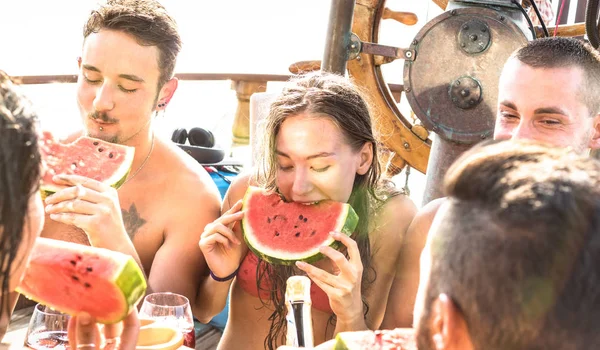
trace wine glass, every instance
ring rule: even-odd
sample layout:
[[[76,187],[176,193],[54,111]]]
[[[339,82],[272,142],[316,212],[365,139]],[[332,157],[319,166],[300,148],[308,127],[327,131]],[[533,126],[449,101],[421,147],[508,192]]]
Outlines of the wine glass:
[[[63,350],[70,349],[68,342],[68,338],[67,333],[70,316],[66,314],[56,311],[42,304],[37,304],[34,309],[32,316],[30,320],[25,341],[25,346],[35,349],[48,349]]]
[[[184,337],[184,345],[195,349],[195,340],[194,323],[191,308],[188,299],[184,296],[178,294],[166,292],[148,294],[145,298],[139,313],[140,317],[144,317],[149,318],[157,322],[164,323],[180,330]]]

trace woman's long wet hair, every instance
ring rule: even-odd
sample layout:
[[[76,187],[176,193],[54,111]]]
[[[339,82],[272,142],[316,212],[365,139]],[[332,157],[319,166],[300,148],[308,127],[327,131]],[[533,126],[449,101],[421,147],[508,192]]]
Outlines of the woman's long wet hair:
[[[355,210],[359,217],[359,222],[353,236],[358,246],[363,267],[362,284],[361,288],[364,314],[365,318],[369,308],[364,294],[377,277],[371,265],[371,248],[369,238],[369,219],[374,217],[376,210],[393,190],[389,182],[380,180],[381,169],[377,153],[377,145],[372,126],[371,116],[367,102],[356,86],[342,76],[319,72],[292,79],[271,106],[264,127],[264,138],[255,180],[264,188],[277,191],[276,184],[277,161],[275,152],[277,136],[284,120],[289,117],[305,113],[318,117],[328,118],[339,127],[349,145],[357,152],[368,142],[373,146],[373,163],[365,175],[356,175],[350,198],[348,202]],[[257,274],[257,282],[260,294],[269,293],[269,300],[261,300],[264,306],[274,309],[270,317],[271,327],[264,343],[266,349],[273,349],[285,341],[286,329],[286,308],[283,293],[286,287],[286,282],[289,277],[298,273],[293,266],[271,265],[259,259]],[[328,326],[335,328],[335,315],[331,316]]]
[[[41,157],[38,147],[37,117],[27,99],[22,95],[6,73],[0,70],[0,250],[1,284],[0,315],[11,312],[9,302],[9,292],[10,272],[23,238],[23,230],[27,221],[29,199],[39,187]]]

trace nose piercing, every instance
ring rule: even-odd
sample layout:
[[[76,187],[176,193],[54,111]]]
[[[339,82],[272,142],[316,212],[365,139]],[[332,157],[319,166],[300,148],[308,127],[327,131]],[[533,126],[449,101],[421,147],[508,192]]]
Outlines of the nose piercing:
[[[103,131],[103,127],[101,125],[99,128],[100,131]]]

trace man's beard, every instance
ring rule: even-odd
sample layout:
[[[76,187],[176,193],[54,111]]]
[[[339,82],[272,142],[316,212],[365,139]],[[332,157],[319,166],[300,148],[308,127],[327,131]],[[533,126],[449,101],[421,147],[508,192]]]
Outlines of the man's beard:
[[[93,133],[88,130],[86,131],[87,136],[95,138],[112,143],[119,143],[120,139],[118,134],[116,135],[106,135],[101,131],[97,133]],[[110,123],[115,124],[119,122],[119,120],[108,116],[107,113],[103,112],[94,111],[94,112],[88,114],[88,118],[101,121],[105,123]]]
[[[100,131],[100,132],[88,130],[86,130],[86,136],[102,140],[102,141],[111,142],[109,143],[121,144],[119,134],[114,135],[108,135]]]

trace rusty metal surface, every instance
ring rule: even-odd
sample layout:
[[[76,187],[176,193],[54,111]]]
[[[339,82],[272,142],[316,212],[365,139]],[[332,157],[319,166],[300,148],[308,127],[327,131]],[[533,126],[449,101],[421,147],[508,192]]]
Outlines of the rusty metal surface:
[[[526,43],[527,39],[519,27],[502,12],[487,8],[470,7],[457,9],[443,13],[426,24],[416,36],[410,47],[416,51],[416,59],[412,61],[405,61],[404,82],[407,98],[414,112],[426,128],[436,133],[448,141],[459,143],[474,143],[491,135],[493,131],[497,98],[497,88],[500,72],[506,60],[515,49]],[[490,41],[483,52],[468,53],[462,49],[460,37],[466,23],[472,25],[478,21],[485,24]],[[454,95],[450,85],[459,81],[469,81],[477,84],[467,94],[466,103],[474,102],[466,110],[457,97],[466,92],[458,89]],[[480,25],[476,28],[481,31]]]
[[[467,144],[461,144],[448,141],[435,134],[432,137],[433,140],[426,175],[426,184],[422,199],[422,204],[423,206],[433,200],[444,196],[442,189],[444,176],[451,165],[462,153],[469,149],[473,145]]]
[[[321,69],[328,72],[336,73],[345,76],[348,57],[348,51],[350,44],[351,29],[353,18],[355,0],[332,0],[331,5],[328,23],[325,46],[322,62]]]
[[[491,41],[490,30],[486,23],[477,19],[472,19],[463,24],[458,35],[459,45],[464,52],[468,54],[474,54],[483,52],[487,49]]]
[[[451,83],[449,89],[449,95],[454,105],[459,108],[464,109],[469,109],[474,107],[481,102],[482,92],[481,84],[475,79],[471,77],[460,77],[460,78]]]
[[[452,0],[449,2],[453,3],[457,3],[474,4],[480,6],[484,5],[495,6],[513,7],[515,6],[512,2],[512,0]],[[521,4],[521,0],[517,0],[518,3]]]
[[[350,60],[357,59],[360,53],[369,54],[387,58],[392,58],[390,62],[395,59],[414,60],[415,56],[415,51],[412,49],[408,49],[379,44],[365,41],[361,41],[357,35],[353,33],[350,38],[349,52],[348,59]]]
[[[374,43],[366,42],[361,42],[361,52],[369,54],[384,56],[407,60],[411,61],[414,60],[415,54],[415,49],[407,49],[378,44]]]

